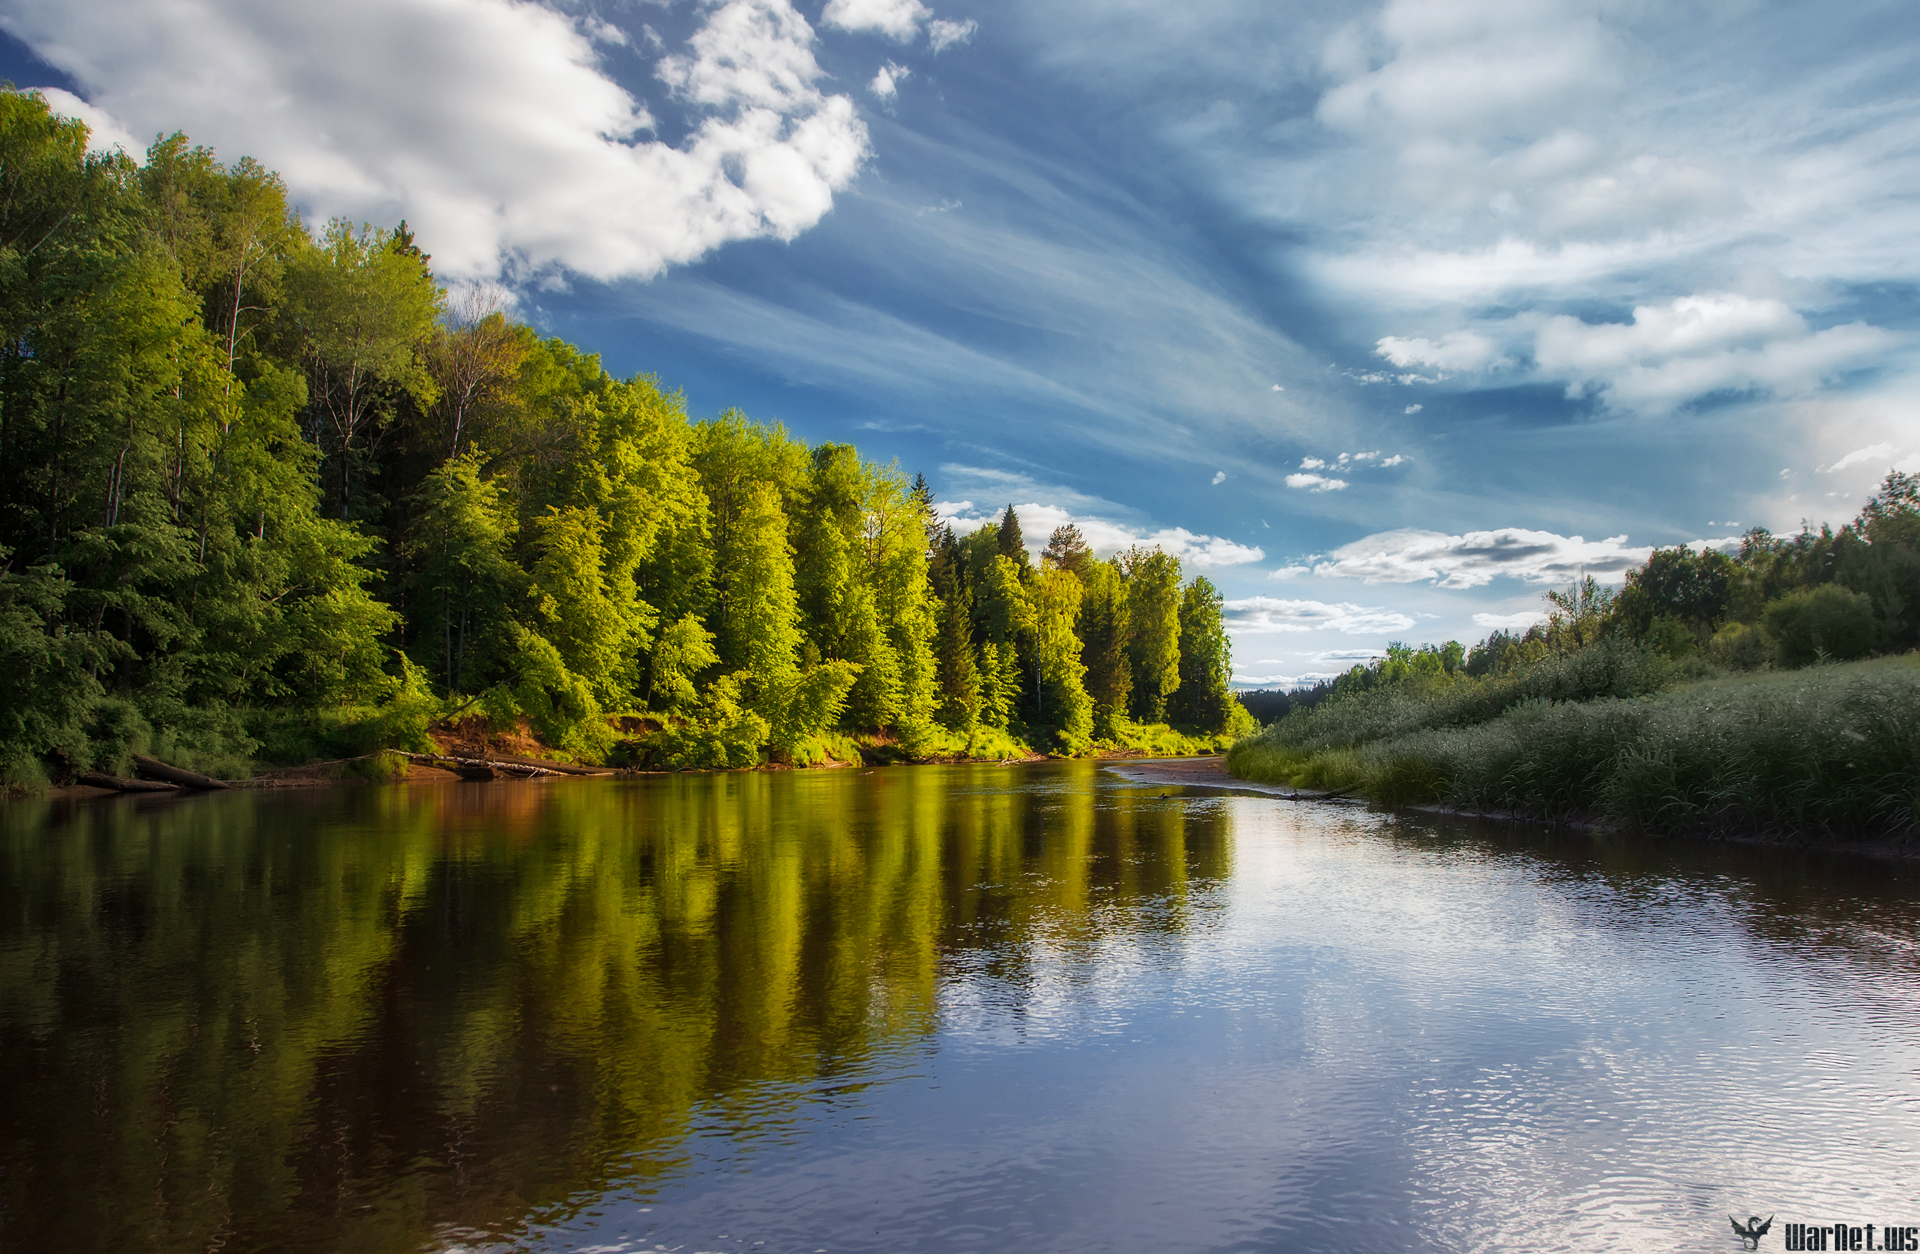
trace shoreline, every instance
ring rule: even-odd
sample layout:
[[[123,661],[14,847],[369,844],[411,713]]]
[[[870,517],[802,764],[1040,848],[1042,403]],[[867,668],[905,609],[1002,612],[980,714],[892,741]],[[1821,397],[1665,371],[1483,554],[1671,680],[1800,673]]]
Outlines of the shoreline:
[[[1386,813],[1419,815],[1555,830],[1592,838],[1621,837],[1662,841],[1673,840],[1765,847],[1786,850],[1828,852],[1903,862],[1920,862],[1920,842],[1895,840],[1881,841],[1830,841],[1783,835],[1722,835],[1629,833],[1592,819],[1556,819],[1504,811],[1477,811],[1437,804],[1380,807]],[[1102,768],[1134,784],[1200,788],[1231,795],[1260,796],[1289,801],[1311,801],[1371,808],[1373,804],[1354,794],[1318,792],[1239,779],[1228,774],[1224,754],[1216,758],[1154,759],[1132,768],[1107,765]]]
[[[244,779],[222,780],[226,790],[268,792],[386,784],[429,785],[471,782],[449,767],[418,759],[432,756],[452,760],[457,754],[421,755],[386,749],[378,753],[268,769]],[[806,766],[768,762],[749,767],[660,769],[592,766],[556,762],[527,755],[488,754],[490,761],[539,769],[539,775],[499,782],[529,783],[550,778],[645,778],[685,774],[722,774],[760,772],[854,770],[865,772],[884,766],[948,765],[1011,766],[1059,760],[1040,753],[1002,759],[936,758],[888,763],[829,761]],[[71,782],[32,793],[0,793],[0,805],[26,801],[92,801],[118,797],[171,798],[215,791],[181,787],[130,792]],[[1224,766],[1225,752],[1209,756],[1156,758],[1137,750],[1116,750],[1079,759],[1103,762],[1215,762]],[[353,773],[353,764],[367,762],[389,753],[409,757],[405,774],[380,780]]]

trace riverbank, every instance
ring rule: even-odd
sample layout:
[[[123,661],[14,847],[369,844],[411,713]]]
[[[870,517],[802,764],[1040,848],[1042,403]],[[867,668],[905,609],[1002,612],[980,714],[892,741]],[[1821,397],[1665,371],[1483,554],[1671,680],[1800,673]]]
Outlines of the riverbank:
[[[944,757],[882,761],[829,760],[803,765],[773,762],[738,768],[654,768],[584,765],[522,752],[509,753],[485,742],[449,738],[431,754],[386,750],[354,757],[269,768],[248,777],[222,781],[226,788],[253,791],[301,790],[370,784],[445,784],[487,779],[534,781],[545,778],[636,778],[675,774],[750,773],[831,770],[867,770],[894,765],[1020,765],[1054,760],[1030,751],[995,759]],[[1132,747],[1109,747],[1083,755],[1135,782],[1186,787],[1205,787],[1258,795],[1281,795],[1300,800],[1318,799],[1326,795],[1237,781],[1226,775],[1224,754],[1196,757],[1158,757]],[[82,801],[130,795],[122,790],[75,782],[51,786],[30,796],[51,800]],[[137,795],[149,798],[190,795],[192,788],[142,789]],[[0,801],[22,799],[28,794],[13,794]],[[492,775],[481,774],[474,767],[492,768]]]
[[[1895,846],[1913,843],[1920,800],[1920,660],[1911,656],[1718,678],[1641,696],[1556,701],[1534,697],[1502,704],[1473,689],[1382,689],[1283,719],[1228,751],[1229,772],[1238,779],[1282,786],[1342,790],[1386,806],[1443,807],[1452,813],[1496,815],[1613,830]]]

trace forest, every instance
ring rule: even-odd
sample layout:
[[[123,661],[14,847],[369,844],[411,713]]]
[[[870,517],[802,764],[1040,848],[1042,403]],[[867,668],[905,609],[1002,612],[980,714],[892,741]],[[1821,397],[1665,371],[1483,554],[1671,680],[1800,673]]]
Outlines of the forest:
[[[1850,523],[1783,537],[1752,529],[1733,553],[1690,547],[1659,549],[1615,591],[1590,578],[1548,594],[1547,621],[1522,633],[1496,632],[1475,645],[1392,645],[1385,656],[1322,685],[1230,752],[1230,769],[1242,778],[1351,792],[1388,804],[1441,802],[1474,810],[1599,822],[1639,830],[1830,838],[1909,837],[1920,825],[1920,477],[1895,470]]]
[[[596,356],[513,320],[498,291],[443,286],[404,221],[389,230],[335,220],[310,231],[275,173],[244,157],[230,165],[178,134],[158,140],[143,160],[88,152],[85,126],[52,114],[38,94],[7,89],[0,99],[0,783],[27,792],[142,751],[228,777],[272,765],[428,746],[431,731],[459,724],[518,731],[562,758],[663,768],[1179,750],[1223,745],[1254,726],[1233,697],[1219,592],[1158,549],[1098,558],[1069,524],[1034,558],[1015,511],[967,535],[941,525],[926,480],[731,411],[697,422],[655,376],[612,377]]]

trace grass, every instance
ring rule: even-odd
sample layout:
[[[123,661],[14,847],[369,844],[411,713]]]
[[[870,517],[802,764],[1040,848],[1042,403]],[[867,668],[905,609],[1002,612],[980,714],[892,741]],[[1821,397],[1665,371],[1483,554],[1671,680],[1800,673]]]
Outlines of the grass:
[[[1523,697],[1472,723],[1460,717],[1469,708],[1494,709],[1494,700],[1457,693],[1400,694],[1375,701],[1379,691],[1325,710],[1323,718],[1284,719],[1229,751],[1229,769],[1239,777],[1304,787],[1352,788],[1382,805],[1433,802],[1556,818],[1597,818],[1623,828],[1666,833],[1760,833],[1836,839],[1911,835],[1920,823],[1920,659],[1911,656],[1686,683],[1656,694],[1575,700]],[[1371,726],[1388,729],[1375,737],[1355,734]],[[1368,704],[1375,710],[1343,710],[1340,706]]]

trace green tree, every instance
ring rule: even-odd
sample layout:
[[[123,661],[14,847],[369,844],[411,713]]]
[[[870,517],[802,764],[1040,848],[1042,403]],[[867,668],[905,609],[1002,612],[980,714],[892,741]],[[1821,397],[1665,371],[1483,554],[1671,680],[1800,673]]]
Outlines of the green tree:
[[[1079,633],[1083,642],[1081,660],[1086,669],[1085,686],[1093,702],[1095,735],[1103,739],[1117,739],[1124,733],[1132,688],[1132,671],[1127,649],[1131,636],[1126,577],[1116,560],[1088,562]]]
[[[1035,579],[1033,602],[1034,653],[1038,677],[1036,705],[1040,720],[1053,726],[1055,741],[1068,753],[1080,752],[1091,741],[1094,726],[1093,704],[1082,684],[1085,668],[1080,659],[1082,645],[1076,632],[1084,589],[1078,578],[1068,569],[1057,568],[1041,571]]]
[[[1147,552],[1135,545],[1119,558],[1127,581],[1128,618],[1131,634],[1128,651],[1131,667],[1134,716],[1152,724],[1165,720],[1167,699],[1180,686],[1179,615],[1181,592],[1179,560],[1158,549]]]
[[[415,619],[419,636],[438,665],[444,689],[455,697],[466,691],[468,677],[494,675],[511,643],[511,606],[524,600],[526,580],[510,558],[516,527],[503,487],[481,476],[481,456],[471,452],[451,460],[430,474],[419,492],[409,554],[415,564]]]
[[[1180,683],[1172,702],[1174,719],[1203,732],[1216,733],[1226,730],[1234,707],[1231,685],[1231,654],[1222,614],[1223,598],[1209,580],[1199,576],[1186,586],[1179,608],[1179,661]],[[1453,646],[1457,663],[1458,645]]]
[[[299,251],[289,265],[286,313],[293,326],[307,373],[316,434],[331,440],[341,519],[352,518],[355,467],[368,460],[366,442],[377,436],[403,396],[424,410],[438,397],[423,356],[440,310],[441,296],[428,271],[400,243],[399,237],[334,219],[317,246]]]

